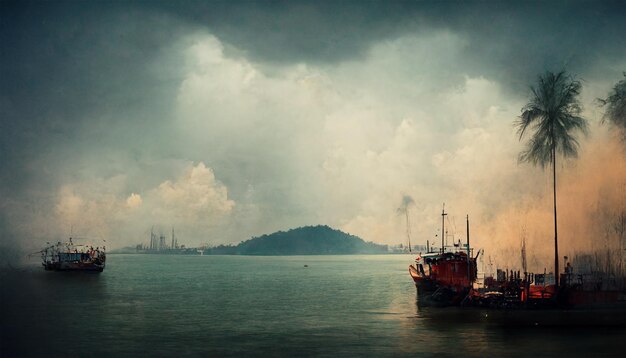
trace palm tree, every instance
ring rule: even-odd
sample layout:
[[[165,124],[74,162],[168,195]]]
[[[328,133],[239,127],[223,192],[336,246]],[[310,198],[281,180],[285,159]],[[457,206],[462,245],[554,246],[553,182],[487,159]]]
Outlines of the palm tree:
[[[625,78],[618,82],[613,88],[606,99],[599,98],[598,100],[602,106],[606,106],[607,109],[602,120],[608,120],[622,131],[623,138],[626,142],[626,72],[623,72]]]
[[[579,116],[581,108],[578,98],[581,88],[581,83],[565,72],[564,70],[558,73],[547,72],[539,76],[537,86],[531,86],[531,95],[530,100],[522,109],[522,114],[516,123],[520,141],[530,127],[534,132],[528,142],[525,150],[520,153],[519,162],[527,162],[545,167],[552,163],[553,179],[554,205],[555,282],[558,288],[559,283],[559,266],[556,195],[556,158],[558,153],[565,157],[576,157],[579,143],[573,133],[577,131],[587,133],[587,123],[585,119]]]

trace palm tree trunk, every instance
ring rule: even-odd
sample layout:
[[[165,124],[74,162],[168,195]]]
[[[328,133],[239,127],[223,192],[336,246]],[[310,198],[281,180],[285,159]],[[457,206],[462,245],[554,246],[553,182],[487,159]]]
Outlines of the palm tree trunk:
[[[555,249],[555,264],[554,262],[555,270],[555,284],[557,289],[559,286],[559,266],[558,243],[557,225],[557,221],[556,186],[556,151],[554,146],[552,149],[553,177],[553,182],[554,204],[554,231],[555,235],[554,239]]]

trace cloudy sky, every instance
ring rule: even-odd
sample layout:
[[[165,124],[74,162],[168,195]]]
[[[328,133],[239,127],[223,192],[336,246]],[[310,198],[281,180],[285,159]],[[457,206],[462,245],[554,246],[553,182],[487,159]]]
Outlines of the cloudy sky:
[[[496,248],[504,239],[515,245],[524,234],[542,250],[541,242],[551,243],[551,185],[549,176],[539,168],[517,163],[520,145],[513,125],[528,97],[529,87],[542,72],[566,69],[583,81],[582,101],[592,132],[582,141],[580,159],[559,162],[563,210],[560,219],[566,242],[586,242],[576,236],[583,222],[624,203],[625,163],[611,127],[599,123],[603,113],[593,100],[606,95],[626,70],[626,8],[619,2],[519,2],[373,1],[65,2],[2,2],[0,7],[0,244],[27,249],[70,235],[106,239],[110,246],[121,247],[146,241],[151,227],[167,233],[174,225],[181,241],[190,245],[232,243],[258,235],[305,225],[327,224],[374,242],[393,244],[404,242],[404,217],[396,212],[407,195],[415,200],[410,211],[414,241],[423,244],[437,234],[443,202],[450,213],[450,232],[462,237],[465,215],[469,213],[479,246]],[[584,228],[605,235],[594,223]]]

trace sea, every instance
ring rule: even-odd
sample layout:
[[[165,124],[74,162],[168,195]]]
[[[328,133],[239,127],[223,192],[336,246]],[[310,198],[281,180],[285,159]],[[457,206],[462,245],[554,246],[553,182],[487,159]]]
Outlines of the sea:
[[[507,316],[513,313],[472,309],[421,307],[407,269],[414,256],[404,255],[295,256],[190,256],[135,254],[109,254],[105,271],[101,274],[45,272],[37,261],[4,268],[0,271],[1,300],[1,357],[226,357],[230,356],[409,357],[515,357],[548,356],[571,357],[624,356],[626,330],[623,325],[593,324],[584,318],[566,316],[561,326],[558,316],[566,313],[517,311],[517,320]],[[543,318],[557,314],[556,321]]]

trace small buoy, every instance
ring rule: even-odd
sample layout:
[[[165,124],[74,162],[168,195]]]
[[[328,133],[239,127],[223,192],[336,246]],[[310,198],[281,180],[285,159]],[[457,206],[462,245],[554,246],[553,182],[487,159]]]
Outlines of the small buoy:
[[[307,268],[308,268],[308,265],[305,264],[304,267]]]

